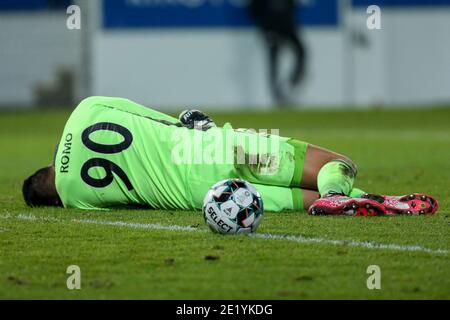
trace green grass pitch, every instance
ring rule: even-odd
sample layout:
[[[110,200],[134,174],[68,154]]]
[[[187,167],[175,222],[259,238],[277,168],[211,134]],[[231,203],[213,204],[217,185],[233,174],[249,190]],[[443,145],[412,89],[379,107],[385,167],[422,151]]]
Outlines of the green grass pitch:
[[[258,234],[302,236],[307,242],[237,236],[219,236],[208,231],[199,212],[132,210],[100,212],[54,209],[29,209],[23,203],[20,190],[22,182],[32,171],[51,162],[52,154],[69,112],[63,111],[43,111],[27,113],[0,113],[0,298],[87,299],[91,298],[186,299],[396,299],[450,299],[450,109],[406,110],[341,111],[323,112],[316,111],[226,114],[212,114],[219,124],[229,120],[235,127],[266,128],[279,128],[281,135],[295,137],[342,153],[352,158],[360,166],[356,186],[371,192],[393,194],[416,192],[430,193],[440,200],[440,211],[433,216],[371,217],[310,217],[305,212],[265,213]],[[368,265],[378,265],[381,270],[381,290],[369,290],[366,285]],[[67,290],[68,265],[78,265],[81,270],[81,290]],[[154,224],[190,227],[193,231],[148,228]],[[393,248],[369,248],[366,242],[398,246]],[[408,246],[420,246],[419,251],[407,250]],[[423,248],[442,251],[425,252]],[[340,240],[334,244],[328,240]]]

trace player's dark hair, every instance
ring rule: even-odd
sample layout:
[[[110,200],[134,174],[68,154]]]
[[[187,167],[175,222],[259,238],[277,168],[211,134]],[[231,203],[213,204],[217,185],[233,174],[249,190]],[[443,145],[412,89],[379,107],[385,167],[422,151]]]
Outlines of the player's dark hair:
[[[23,196],[25,201],[27,205],[31,207],[42,206],[55,206],[55,196],[53,192],[48,188],[48,177],[50,173],[51,167],[46,167],[40,169],[24,181],[22,189]]]

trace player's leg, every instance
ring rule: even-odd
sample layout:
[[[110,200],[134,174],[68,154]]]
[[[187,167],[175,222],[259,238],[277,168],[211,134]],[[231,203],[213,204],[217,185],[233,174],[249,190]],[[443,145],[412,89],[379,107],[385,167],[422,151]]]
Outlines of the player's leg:
[[[297,189],[310,190],[315,192],[311,198],[316,200],[319,193],[325,200],[319,203],[317,212],[321,214],[341,214],[348,208],[358,210],[357,214],[369,214],[365,211],[372,209],[377,209],[374,213],[383,210],[380,204],[370,199],[361,199],[355,200],[348,197],[352,189],[357,167],[349,159],[344,156],[295,139],[288,139],[275,136],[258,136],[258,139],[269,139],[269,145],[277,145],[276,157],[277,161],[268,161],[265,165],[261,163],[257,166],[253,166],[246,163],[235,166],[236,176],[254,184]],[[259,150],[258,159],[262,159],[267,150]],[[287,198],[285,197],[274,199],[270,191],[266,197],[272,197],[271,202]],[[309,199],[310,192],[305,191],[306,199]],[[249,152],[248,148],[243,144],[244,152]],[[310,201],[305,201],[305,205],[311,205]],[[330,201],[329,208],[325,205]],[[313,209],[310,213],[316,213]],[[277,165],[271,167],[272,163]]]
[[[300,188],[318,191],[323,195],[330,193],[348,195],[352,189],[353,183],[356,173],[356,167],[351,160],[341,155],[295,139],[289,139],[273,135],[267,136],[256,135],[253,133],[239,132],[243,142],[239,147],[244,155],[245,162],[235,164],[235,170],[237,176],[252,183],[275,186]],[[258,165],[251,165],[249,154],[253,152],[249,146],[252,143],[261,146],[266,144],[267,148],[259,148],[257,156],[252,156],[259,161]],[[245,138],[254,137],[256,142]],[[263,159],[273,159],[264,163]],[[265,144],[262,140],[268,140]]]
[[[300,187],[317,190],[321,196],[309,209],[310,214],[340,214],[363,215],[405,214],[432,214],[436,212],[438,208],[438,203],[434,198],[423,194],[413,194],[406,196],[383,196],[367,194],[363,191],[353,187],[354,180],[357,172],[356,166],[349,158],[334,152],[309,144],[305,157],[304,167]]]
[[[353,184],[357,173],[357,168],[351,159],[345,156],[308,143],[308,145],[305,156],[302,175],[301,176],[300,187],[319,191],[322,196],[333,193],[336,194],[349,195],[353,188]],[[361,195],[365,192],[361,191]]]
[[[346,156],[327,150],[314,145],[308,145],[306,152],[302,175],[299,187],[317,190],[322,198],[318,200],[308,209],[310,213],[315,215],[322,214],[334,215],[339,214],[366,215],[380,215],[384,214],[384,208],[380,203],[371,199],[359,198],[364,192],[358,189],[352,189],[357,172],[356,165]],[[353,197],[349,197],[352,193]]]
[[[315,191],[297,188],[292,188],[258,184],[252,183],[260,194],[263,200],[265,210],[276,212],[288,210],[301,211],[307,210],[319,197],[319,193]]]

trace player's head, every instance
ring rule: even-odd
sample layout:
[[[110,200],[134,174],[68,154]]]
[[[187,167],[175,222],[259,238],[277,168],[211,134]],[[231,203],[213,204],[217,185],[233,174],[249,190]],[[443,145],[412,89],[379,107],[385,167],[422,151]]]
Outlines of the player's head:
[[[42,168],[26,179],[23,184],[22,191],[24,199],[27,205],[31,207],[46,206],[61,206],[61,201],[56,191],[54,169],[52,165],[48,167]]]

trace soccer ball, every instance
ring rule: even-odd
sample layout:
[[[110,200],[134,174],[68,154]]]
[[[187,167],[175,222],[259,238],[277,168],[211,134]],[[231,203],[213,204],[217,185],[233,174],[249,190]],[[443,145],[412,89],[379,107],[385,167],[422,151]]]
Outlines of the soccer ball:
[[[211,187],[204,198],[203,207],[204,218],[206,223],[213,232],[225,234],[248,233],[255,232],[263,215],[263,202],[261,196],[253,185],[245,181],[237,179],[229,179],[218,182]]]

